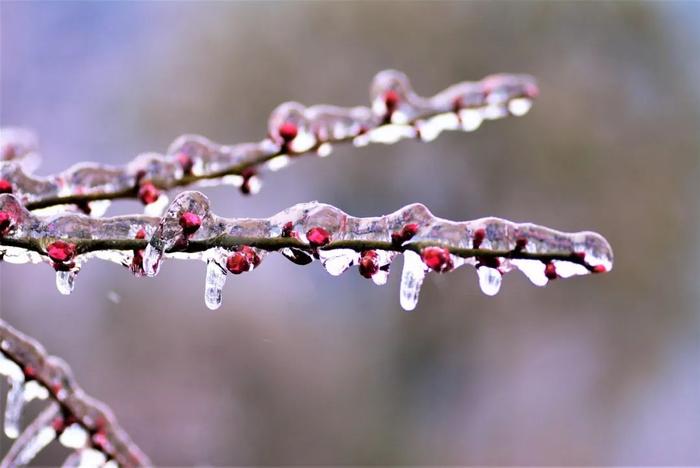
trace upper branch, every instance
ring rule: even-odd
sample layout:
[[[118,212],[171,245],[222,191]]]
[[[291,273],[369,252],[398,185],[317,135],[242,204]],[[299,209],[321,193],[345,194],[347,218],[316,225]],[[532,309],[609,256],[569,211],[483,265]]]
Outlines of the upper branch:
[[[36,141],[29,135],[9,128],[3,131],[0,158],[0,193],[14,193],[29,210],[73,203],[82,211],[90,212],[90,202],[123,198],[138,198],[145,204],[155,203],[164,192],[170,189],[215,181],[239,186],[244,193],[256,192],[260,184],[256,175],[265,170],[278,170],[298,156],[314,153],[324,157],[330,153],[332,144],[347,142],[362,146],[372,142],[393,143],[405,138],[420,138],[425,141],[434,140],[442,130],[475,130],[484,119],[496,119],[511,115],[525,115],[539,91],[531,76],[502,74],[489,76],[478,82],[463,82],[452,86],[429,98],[419,96],[413,90],[405,74],[387,69],[375,76],[370,89],[371,107],[344,108],[326,105],[305,106],[295,102],[284,103],[273,111],[268,121],[268,137],[256,143],[220,145],[198,135],[184,135],[176,139],[165,154],[143,153],[124,166],[110,166],[92,163],[78,164],[60,173],[44,177],[30,174],[36,166]]]
[[[70,369],[64,361],[48,354],[41,344],[0,320],[0,374],[6,377],[10,385],[8,392],[4,426],[8,437],[17,439],[0,464],[4,468],[28,464],[39,451],[56,438],[65,446],[78,451],[83,458],[100,459],[103,464],[112,460],[123,467],[150,466],[151,462],[131,440],[124,430],[119,426],[110,409],[102,403],[86,395],[74,378]],[[23,404],[35,398],[43,399],[48,398],[53,401],[41,414],[20,433],[20,421]]]
[[[337,275],[356,264],[361,274],[379,284],[385,283],[393,259],[401,252],[405,257],[401,291],[401,305],[407,309],[415,308],[421,283],[427,271],[446,272],[467,263],[477,268],[482,289],[486,294],[496,294],[500,288],[501,276],[515,268],[520,269],[534,284],[543,285],[553,278],[609,271],[612,267],[612,250],[604,238],[593,232],[564,233],[529,223],[519,224],[497,218],[487,218],[463,222],[454,222],[435,217],[422,205],[415,203],[383,217],[358,218],[350,216],[335,207],[315,202],[296,205],[269,218],[261,219],[228,219],[219,217],[211,212],[208,199],[200,192],[182,192],[172,203],[162,218],[143,216],[124,216],[100,219],[70,213],[47,217],[37,216],[30,212],[12,195],[0,195],[0,255],[10,262],[48,262],[56,269],[58,290],[68,295],[82,262],[94,256],[128,266],[135,275],[156,275],[164,257],[205,260],[208,265],[205,299],[208,306],[215,308],[221,304],[221,292],[227,271],[237,274],[254,269],[267,252],[279,252],[297,264],[307,264],[318,258],[330,274]]]

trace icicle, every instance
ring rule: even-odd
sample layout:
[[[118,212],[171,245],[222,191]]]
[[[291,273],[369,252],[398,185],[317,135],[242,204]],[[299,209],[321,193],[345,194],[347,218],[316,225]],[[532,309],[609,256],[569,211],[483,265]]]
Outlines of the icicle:
[[[327,272],[333,276],[339,276],[351,266],[359,259],[360,254],[354,250],[348,249],[336,249],[334,250],[318,250],[319,258]]]
[[[25,402],[24,385],[24,375],[21,379],[11,378],[8,379],[9,386],[7,394],[4,421],[4,432],[8,438],[15,439],[19,434],[20,423],[22,410]]]
[[[490,296],[496,295],[500,289],[502,281],[502,274],[496,269],[482,266],[477,269],[480,287],[483,293]]]
[[[74,288],[74,284],[75,280],[76,272],[75,270],[70,270],[66,271],[56,271],[56,286],[59,292],[64,295],[70,295]]]
[[[205,303],[208,308],[212,310],[218,309],[222,303],[222,292],[226,279],[226,270],[219,265],[214,259],[209,259],[207,262],[207,266],[205,290]]]
[[[78,424],[74,423],[64,429],[59,436],[59,442],[65,447],[75,449],[79,449],[85,447],[89,439],[89,436],[86,430]]]
[[[412,251],[404,251],[404,262],[400,290],[400,303],[403,309],[409,311],[414,310],[417,304],[421,287],[426,273],[426,268],[419,254]]]
[[[16,458],[16,466],[20,466],[25,465],[32,461],[38,453],[56,438],[56,431],[49,425],[40,429],[27,442],[18,454]]]

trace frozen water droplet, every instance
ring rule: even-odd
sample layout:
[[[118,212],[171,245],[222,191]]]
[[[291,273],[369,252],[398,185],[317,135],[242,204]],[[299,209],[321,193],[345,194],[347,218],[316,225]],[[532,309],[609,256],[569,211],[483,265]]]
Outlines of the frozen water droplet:
[[[567,278],[578,275],[585,275],[590,273],[587,268],[582,265],[572,262],[556,260],[552,262],[555,266],[556,272],[559,277],[563,278]]]
[[[462,130],[468,132],[478,129],[483,121],[483,118],[478,110],[474,109],[463,109],[459,111],[459,117],[461,125]]]
[[[381,286],[386,284],[388,280],[389,272],[388,270],[385,270],[379,269],[371,278],[374,283],[375,284]]]
[[[54,429],[50,425],[42,428],[29,439],[15,459],[18,466],[25,465],[32,461],[39,452],[55,439],[56,433]]]
[[[44,400],[49,397],[49,393],[47,389],[35,380],[31,380],[26,382],[24,387],[24,398],[25,402],[29,402],[35,399]]]
[[[66,271],[56,271],[56,286],[59,292],[64,295],[70,295],[74,288],[74,285],[76,273],[74,270],[70,270]]]
[[[15,439],[19,434],[21,414],[25,402],[24,391],[24,379],[23,376],[21,380],[15,379],[8,379],[9,387],[7,393],[4,421],[4,432],[8,438]]]
[[[404,251],[404,262],[400,290],[400,303],[403,309],[409,311],[414,310],[417,304],[421,287],[426,273],[426,268],[419,254],[412,251]]]
[[[322,250],[318,250],[319,258],[327,272],[333,276],[339,276],[351,266],[358,261],[360,254],[350,249],[335,249],[326,251]]]
[[[434,140],[445,130],[453,130],[459,127],[459,120],[456,114],[452,113],[446,113],[435,116],[430,119],[420,122],[419,127],[419,134],[422,141],[426,142],[430,142]]]
[[[490,296],[496,295],[500,289],[502,281],[502,275],[496,268],[482,267],[478,267],[477,271],[479,279],[479,284],[483,293]]]
[[[532,105],[532,100],[525,98],[516,98],[511,100],[508,104],[508,109],[511,114],[515,116],[522,116],[526,114],[531,109]]]
[[[285,155],[281,155],[271,159],[267,163],[267,168],[271,171],[277,171],[284,168],[289,165],[291,160],[289,156]]]
[[[548,283],[548,279],[545,274],[545,266],[540,260],[518,259],[512,259],[511,263],[523,273],[531,282],[533,284],[540,287],[544,286]]]
[[[329,143],[322,143],[318,148],[317,153],[319,157],[328,157],[332,152],[332,145]]]
[[[78,424],[74,423],[64,429],[59,437],[59,442],[67,448],[78,449],[85,447],[88,441],[88,433]]]
[[[205,289],[205,303],[208,308],[212,310],[218,309],[222,303],[222,292],[226,279],[226,270],[222,267],[213,259],[209,259],[207,262],[207,267]]]

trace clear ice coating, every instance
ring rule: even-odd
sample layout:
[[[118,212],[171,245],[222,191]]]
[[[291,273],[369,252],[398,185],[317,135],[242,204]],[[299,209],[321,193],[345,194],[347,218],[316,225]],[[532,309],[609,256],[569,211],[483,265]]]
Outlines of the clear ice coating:
[[[393,70],[385,70],[376,75],[370,87],[371,105],[346,108],[328,105],[305,106],[296,102],[283,103],[272,112],[268,120],[268,137],[258,142],[227,145],[216,143],[203,136],[188,134],[176,138],[164,154],[148,152],[140,154],[124,166],[111,166],[93,163],[79,163],[59,173],[44,177],[32,174],[39,162],[36,137],[28,130],[17,128],[0,128],[0,178],[11,182],[18,197],[32,208],[60,204],[61,198],[98,194],[132,193],[140,181],[147,180],[164,189],[193,184],[206,185],[208,179],[220,179],[233,175],[238,177],[236,184],[241,185],[240,177],[246,168],[277,170],[291,162],[287,154],[313,152],[323,157],[329,155],[334,142],[351,141],[358,147],[372,142],[391,143],[407,138],[419,137],[425,141],[433,140],[444,130],[474,131],[482,120],[525,115],[538,93],[535,80],[527,75],[500,74],[488,76],[480,81],[458,83],[430,97],[419,96],[413,89],[406,74]],[[159,216],[168,203],[164,196],[145,207],[146,215]],[[94,201],[83,205],[94,216],[100,216],[109,205]],[[250,189],[254,190],[260,186],[255,179]]]
[[[90,437],[83,427],[75,423],[64,428],[59,437],[59,442],[65,447],[75,449],[79,449],[85,447]]]
[[[359,264],[362,252],[370,246],[376,254],[376,271],[363,273],[377,284],[385,284],[391,264],[397,254],[403,253],[405,258],[400,297],[402,307],[408,310],[415,308],[424,276],[428,270],[421,257],[422,249],[428,246],[439,246],[448,250],[453,267],[468,264],[476,267],[481,289],[485,294],[494,295],[499,291],[503,275],[514,269],[520,270],[537,286],[545,285],[551,279],[611,271],[613,258],[612,251],[604,237],[592,232],[565,233],[529,223],[515,223],[497,218],[484,218],[471,221],[455,222],[435,217],[424,205],[414,204],[382,217],[356,218],[330,205],[313,202],[295,205],[269,218],[225,219],[212,214],[206,195],[192,191],[179,193],[161,218],[138,216],[97,219],[73,213],[43,217],[34,215],[22,207],[12,194],[0,195],[0,211],[11,213],[12,225],[0,238],[0,254],[12,257],[14,262],[41,261],[51,263],[44,252],[36,247],[58,237],[82,247],[72,270],[56,272],[57,286],[62,293],[70,292],[78,265],[92,257],[109,260],[133,269],[134,262],[141,254],[145,275],[153,276],[167,258],[198,259],[207,262],[205,302],[209,308],[218,308],[221,303],[226,272],[226,256],[244,246],[256,255],[257,261],[266,251],[277,251],[295,263],[305,265],[317,258],[330,274],[336,276]],[[321,245],[311,245],[306,235],[313,230],[326,233]],[[197,229],[185,229],[182,220],[188,216],[196,216]],[[122,250],[108,250],[103,245],[126,242]],[[24,249],[20,241],[28,242]]]
[[[23,375],[21,379],[8,377],[8,387],[4,419],[4,431],[6,436],[11,439],[15,439],[19,434],[21,415],[25,401],[24,388],[24,378]]]

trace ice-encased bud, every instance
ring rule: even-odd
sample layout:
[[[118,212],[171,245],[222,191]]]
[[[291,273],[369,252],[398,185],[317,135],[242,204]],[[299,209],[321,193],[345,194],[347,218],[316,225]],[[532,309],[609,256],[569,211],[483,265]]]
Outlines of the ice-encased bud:
[[[207,235],[209,231],[207,225],[211,224],[212,218],[209,209],[209,199],[200,192],[186,191],[178,195],[168,207],[143,254],[143,265],[146,276],[155,276],[159,269],[164,253],[176,246],[179,242],[185,244],[190,235]],[[195,221],[197,224],[195,229]]]

